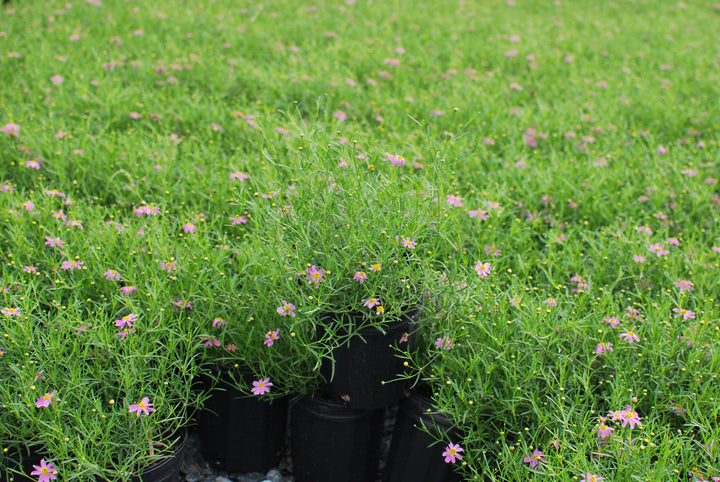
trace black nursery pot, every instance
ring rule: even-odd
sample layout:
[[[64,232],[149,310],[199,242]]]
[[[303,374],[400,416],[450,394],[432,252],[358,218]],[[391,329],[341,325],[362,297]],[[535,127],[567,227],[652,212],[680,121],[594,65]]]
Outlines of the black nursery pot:
[[[221,382],[210,393],[210,398],[205,402],[203,410],[198,414],[198,430],[200,450],[204,458],[217,469],[232,472],[264,472],[278,463],[283,452],[286,435],[289,399],[285,397],[268,401],[258,397],[250,398],[226,382]],[[206,378],[203,382],[206,390],[210,388],[210,381]],[[238,374],[245,379],[252,376],[242,372]]]
[[[380,456],[380,448],[384,419],[384,409],[366,410],[353,409],[338,403],[317,398],[303,397],[292,406],[290,420],[290,443],[294,469],[293,474],[298,482],[372,482],[376,480]]]
[[[333,350],[334,368],[332,359],[324,359],[321,368],[321,373],[327,382],[325,392],[331,399],[344,402],[348,407],[363,409],[387,408],[400,400],[408,388],[408,380],[395,380],[405,371],[404,360],[398,356],[398,349],[414,351],[416,338],[416,323],[420,313],[419,309],[410,313],[399,321],[383,326],[385,333],[372,326],[361,328],[356,335],[350,338],[347,342]],[[400,341],[404,333],[408,334],[407,346]],[[332,315],[326,315],[325,323],[333,323]]]
[[[180,481],[180,472],[184,459],[188,435],[188,430],[184,427],[181,431],[181,437],[172,454],[144,470],[141,475],[131,477],[129,482],[176,482]],[[96,482],[108,482],[104,479],[97,477]]]
[[[133,482],[176,482],[180,480],[180,470],[183,464],[188,434],[187,429],[183,429],[181,438],[178,446],[174,451],[173,455],[166,458],[154,465],[144,470],[140,477],[134,477],[130,480]]]
[[[434,434],[449,433],[453,443],[457,443],[460,437],[459,433],[444,416],[433,412],[434,407],[431,399],[413,392],[408,398],[401,403],[396,420],[392,438],[390,451],[383,475],[383,482],[458,482],[462,480],[453,470],[453,464],[445,463],[443,454],[446,444],[436,443],[436,439],[418,427],[427,426]]]

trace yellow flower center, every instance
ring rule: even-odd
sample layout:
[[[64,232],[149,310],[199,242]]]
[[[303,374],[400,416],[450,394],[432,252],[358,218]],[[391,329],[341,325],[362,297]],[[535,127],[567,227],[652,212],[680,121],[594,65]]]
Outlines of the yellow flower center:
[[[450,455],[455,455],[457,452],[455,448],[450,448],[448,451]]]
[[[43,396],[44,400],[51,400],[52,396],[48,394],[46,394]]]
[[[146,404],[145,403],[141,401],[141,402],[138,403],[138,406],[141,408],[145,408],[146,406]]]
[[[48,475],[50,472],[48,468],[47,467],[43,467],[41,470],[41,474],[44,475]]]

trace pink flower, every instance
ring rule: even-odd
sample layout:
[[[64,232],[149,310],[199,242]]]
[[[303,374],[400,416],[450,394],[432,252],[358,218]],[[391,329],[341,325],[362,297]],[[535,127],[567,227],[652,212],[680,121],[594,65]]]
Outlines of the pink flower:
[[[459,460],[463,460],[461,454],[459,453],[464,451],[462,447],[458,444],[453,444],[451,443],[446,446],[445,450],[442,454],[443,457],[445,457],[445,463],[454,463]]]
[[[74,261],[63,261],[61,265],[61,269],[64,270],[70,270],[81,269],[85,263],[81,261],[76,261],[72,260]]]
[[[488,218],[488,213],[486,210],[480,209],[476,209],[478,210],[472,210],[468,212],[468,213],[471,218],[478,217],[478,219],[483,220],[487,220]]]
[[[478,262],[475,266],[475,270],[477,274],[478,274],[480,278],[485,278],[490,275],[490,274],[492,270],[492,266],[488,263],[484,263]]]
[[[607,426],[604,422],[604,417],[598,428],[598,429],[597,433],[601,440],[605,439],[611,436],[613,431],[614,431],[614,428]]]
[[[137,314],[132,313],[125,316],[115,321],[115,326],[122,329],[126,327],[131,328],[134,322],[136,322],[138,318]]]
[[[371,309],[376,306],[379,306],[380,304],[379,300],[373,297],[372,297],[365,301],[366,302],[362,305],[364,306],[370,309]]]
[[[9,136],[11,137],[18,138],[18,134],[20,129],[20,126],[16,124],[12,123],[9,123],[0,128],[0,132],[4,133]]]
[[[451,342],[452,341],[448,338],[444,337],[445,338],[437,338],[435,344],[436,347],[442,349],[449,350],[455,346],[455,344]]]
[[[60,237],[51,238],[46,236],[46,242],[43,244],[53,247],[63,248],[63,243]]]
[[[320,283],[325,282],[324,277],[324,271],[319,269],[312,265],[311,268],[306,269],[305,275],[308,283],[313,284],[314,282],[316,289]]]
[[[84,230],[84,228],[81,221],[75,220],[71,220],[66,222],[66,226],[71,227],[77,227],[82,230]]]
[[[665,250],[664,244],[656,243],[658,244],[654,244],[649,247],[649,251],[653,252],[659,257],[669,254],[669,250]]]
[[[638,342],[641,340],[635,332],[635,327],[633,327],[633,328],[624,333],[620,334],[619,336],[631,344],[634,342]]]
[[[6,308],[8,307],[0,309],[0,313],[7,317],[14,316],[20,316],[21,314],[20,309],[18,308]]]
[[[638,233],[643,232],[649,235],[653,235],[651,234],[653,233],[651,228],[647,226],[639,226],[635,228]]]
[[[496,256],[500,256],[500,255],[502,251],[495,246],[493,245],[486,245],[484,249],[487,255]]]
[[[239,224],[246,224],[248,223],[248,219],[244,215],[240,215],[238,216],[232,216],[229,218],[231,221],[231,225],[233,226]]]
[[[230,174],[230,180],[236,179],[241,181],[249,178],[249,175],[246,174],[238,171],[239,172],[234,172]]]
[[[646,262],[646,257],[641,255],[634,255],[633,258],[634,262],[639,263],[641,264]]]
[[[162,262],[160,265],[161,270],[166,271],[169,273],[176,269],[176,264],[175,262],[171,260],[171,261]]]
[[[265,339],[263,343],[268,347],[273,346],[274,342],[279,339],[279,329],[277,329],[273,331],[268,331],[265,335]]]
[[[639,416],[636,411],[633,410],[630,405],[627,405],[625,410],[619,413],[620,419],[622,422],[622,427],[629,425],[631,429],[635,428],[635,425],[642,427]]]
[[[196,226],[190,223],[185,223],[182,227],[183,232],[188,233],[193,233],[197,230]]]
[[[354,280],[360,283],[363,283],[368,277],[366,273],[362,271],[357,271],[354,276]]]
[[[407,237],[404,237],[402,241],[402,245],[410,249],[415,249],[417,243],[411,240]]]
[[[405,158],[399,155],[386,152],[385,154],[386,158],[384,159],[391,162],[393,166],[399,167],[403,166],[407,163],[406,162]]]
[[[138,418],[142,413],[148,415],[152,412],[157,411],[153,408],[153,404],[149,402],[149,398],[144,396],[139,403],[130,405],[129,409],[129,413],[135,412]]]
[[[259,396],[264,394],[270,391],[270,387],[274,385],[269,381],[269,378],[265,378],[257,381],[252,381],[253,387],[251,390],[253,394]]]
[[[31,201],[27,201],[23,203],[22,206],[25,210],[29,212],[33,211],[35,207],[35,203]]]
[[[44,407],[48,407],[53,401],[53,397],[55,397],[55,391],[46,393],[42,396],[36,401],[35,406],[38,408]]]
[[[138,289],[134,286],[124,286],[120,288],[120,290],[123,295],[129,296],[133,294]]]
[[[409,338],[409,334],[407,333],[403,333],[399,341],[399,345],[400,344],[408,342]]]
[[[458,196],[450,194],[451,195],[447,195],[446,201],[450,204],[456,207],[461,207],[463,206],[462,202],[462,198]]]
[[[225,320],[219,317],[213,318],[212,325],[214,328],[218,328],[222,326],[224,326],[228,323]]]
[[[523,462],[527,463],[533,468],[537,467],[537,464],[546,462],[543,452],[539,451],[540,450],[535,449],[531,455],[523,459]]]
[[[662,155],[666,154],[668,152],[666,148],[664,146],[660,145],[657,149],[657,152]]]
[[[38,482],[49,482],[57,479],[57,470],[51,463],[47,463],[43,457],[40,462],[40,466],[33,465],[34,470],[29,474],[33,476],[38,476]]]
[[[37,268],[32,265],[27,265],[23,267],[23,272],[28,273],[38,274],[39,272]]]
[[[594,474],[592,474],[588,472],[582,475],[582,480],[581,478],[580,482],[603,482],[604,478]]]
[[[334,112],[333,117],[341,121],[345,121],[347,118],[347,114],[344,112],[339,110]]]
[[[285,300],[281,300],[282,306],[277,308],[277,312],[282,316],[287,316],[296,317],[295,312],[296,306],[290,303],[289,303]]]
[[[133,119],[139,119],[143,116],[142,115],[136,112],[130,112],[129,115],[130,118]]]
[[[154,206],[140,206],[140,207],[133,210],[133,214],[138,215],[136,216],[148,215],[157,216],[160,212],[159,208],[158,208]]]
[[[193,306],[191,301],[186,301],[182,299],[176,299],[178,300],[173,300],[173,311],[177,311],[182,309],[193,310]]]
[[[557,300],[553,298],[550,298],[543,301],[543,304],[547,304],[545,305],[552,307],[556,307],[557,305]]]
[[[605,317],[602,321],[602,322],[610,324],[612,328],[616,328],[620,323],[620,321],[617,317],[613,316],[609,317]]]
[[[684,320],[693,319],[695,319],[695,313],[692,311],[681,308],[673,308],[673,312],[677,313],[675,316],[675,318],[682,316]]]
[[[129,334],[136,333],[136,329],[127,328],[115,334],[117,335],[116,336],[120,337],[121,340],[124,340]]]
[[[679,416],[683,416],[684,415],[686,411],[682,406],[680,403],[670,401],[670,402],[667,407],[667,408],[672,410],[675,414]]]
[[[120,281],[121,278],[119,274],[116,270],[108,269],[104,274],[105,278],[108,280]]]
[[[50,78],[51,82],[55,85],[59,85],[63,83],[64,79],[61,75],[55,75]]]
[[[694,287],[692,282],[687,280],[679,280],[674,284],[681,292],[686,291],[691,291],[695,288]]]
[[[596,353],[601,355],[606,353],[607,352],[612,352],[614,351],[612,343],[601,342],[596,345]]]

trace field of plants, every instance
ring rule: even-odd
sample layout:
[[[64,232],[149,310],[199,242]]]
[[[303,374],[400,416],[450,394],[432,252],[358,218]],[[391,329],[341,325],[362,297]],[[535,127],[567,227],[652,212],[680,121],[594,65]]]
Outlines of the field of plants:
[[[445,458],[465,480],[652,481],[720,481],[720,51],[720,5],[710,0],[387,0],[210,0],[13,0],[0,7],[0,378],[0,468],[20,446],[32,445],[43,453],[32,480],[125,480],[167,452],[204,400],[195,383],[210,365],[250,369],[253,384],[235,380],[250,398],[315,393],[327,379],[320,366],[363,325],[383,329],[419,307],[418,324],[396,344],[408,384],[426,389],[460,435],[440,441]],[[327,313],[353,314],[355,321],[327,325]]]

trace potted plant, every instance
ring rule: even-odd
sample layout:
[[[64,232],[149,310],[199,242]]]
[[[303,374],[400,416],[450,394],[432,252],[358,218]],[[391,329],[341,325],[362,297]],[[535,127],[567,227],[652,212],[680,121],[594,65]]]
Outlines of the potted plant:
[[[13,394],[1,389],[2,404],[13,417],[26,421],[35,442],[41,443],[44,456],[31,475],[52,473],[63,479],[134,480],[164,480],[168,477],[178,477],[185,430],[198,399],[192,391],[192,381],[197,372],[196,328],[183,317],[157,307],[136,313],[129,313],[125,310],[111,314],[99,311],[89,314],[79,299],[70,301],[64,310],[47,311],[37,306],[38,294],[30,284],[24,296],[14,297],[22,305],[20,319],[3,325],[8,346],[3,357],[6,372],[10,373],[18,390]]]
[[[217,468],[234,472],[255,472],[264,471],[276,464],[284,448],[290,394],[314,391],[317,386],[321,341],[316,340],[304,306],[282,299],[277,286],[282,273],[274,271],[267,248],[260,243],[250,240],[234,246],[236,274],[216,281],[210,291],[231,294],[233,302],[215,302],[213,312],[205,315],[205,330],[201,335],[203,368],[202,389],[210,395],[199,415],[201,453]]]
[[[439,368],[449,353],[464,342],[465,320],[474,313],[478,305],[475,290],[468,288],[467,277],[460,262],[454,266],[445,266],[443,272],[436,272],[432,292],[425,300],[427,310],[422,321],[424,329],[418,333],[418,349],[408,357],[407,362],[413,370],[412,388],[400,404],[393,432],[392,442],[383,474],[383,480],[390,482],[407,480],[452,482],[462,480],[454,470],[456,461],[462,461],[462,429],[454,419],[439,411],[435,399],[447,382]]]
[[[318,158],[310,166],[294,175],[288,186],[246,199],[255,236],[272,252],[269,263],[282,274],[275,283],[278,301],[304,307],[295,311],[311,318],[316,338],[326,340],[328,349],[320,370],[326,382],[325,392],[334,399],[356,408],[386,407],[398,401],[406,388],[405,382],[396,380],[406,371],[399,354],[413,350],[418,317],[422,308],[422,297],[427,285],[427,263],[425,255],[431,239],[436,233],[437,204],[430,186],[418,179],[393,170],[375,170],[368,159],[335,167],[330,159]],[[257,192],[267,192],[261,186]]]

